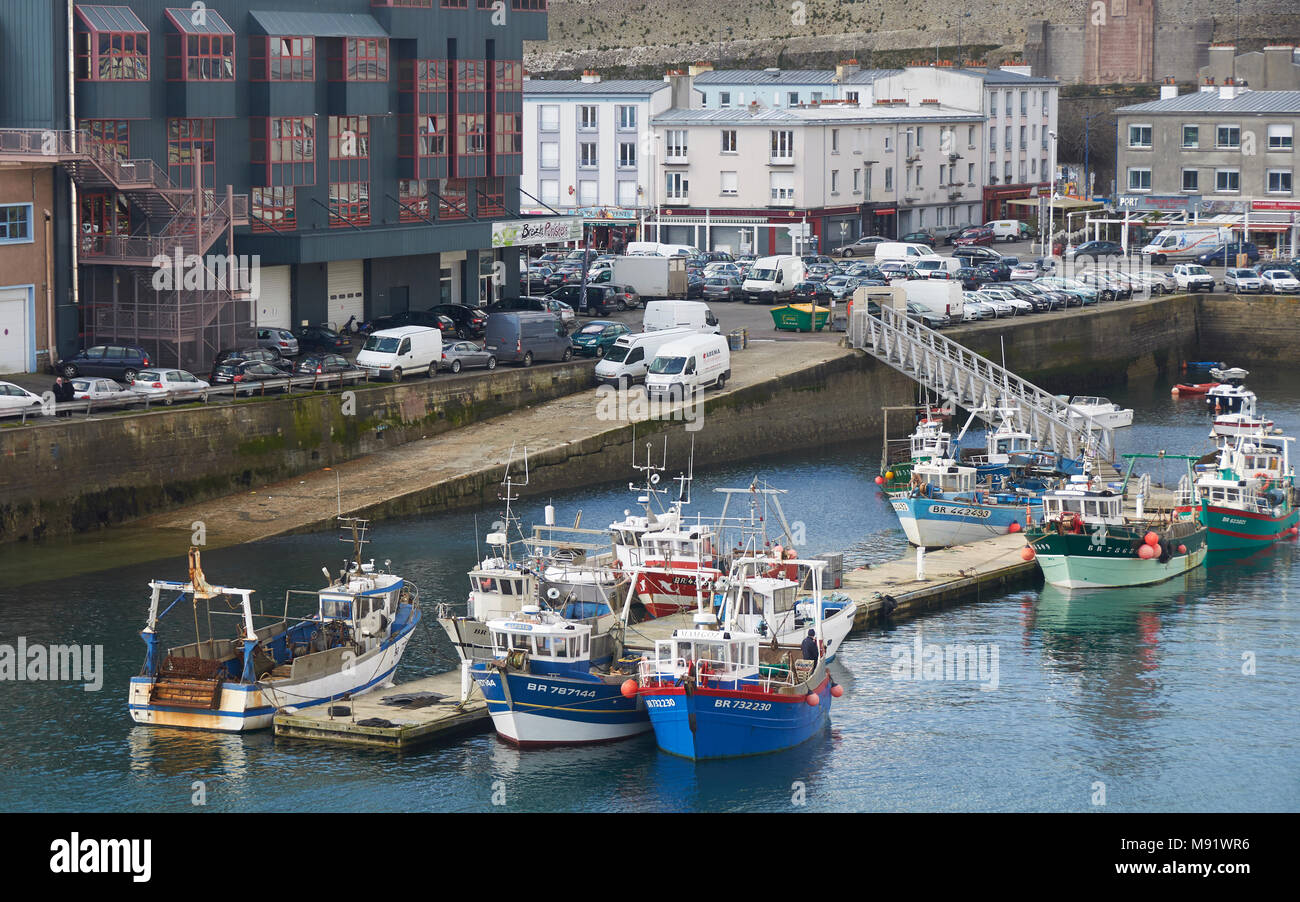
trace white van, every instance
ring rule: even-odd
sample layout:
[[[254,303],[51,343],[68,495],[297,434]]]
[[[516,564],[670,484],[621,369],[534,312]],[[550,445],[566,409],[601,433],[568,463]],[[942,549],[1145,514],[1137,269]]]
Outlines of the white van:
[[[694,330],[683,328],[672,328],[661,330],[628,334],[619,337],[595,366],[595,379],[597,384],[607,384],[623,387],[644,381],[649,364],[663,344],[696,334]]]
[[[648,369],[645,383],[647,393],[653,395],[694,393],[711,386],[722,388],[730,376],[730,356],[728,343],[725,337],[718,335],[695,335],[666,343],[659,348]]]
[[[370,376],[400,382],[403,376],[423,373],[435,376],[442,353],[442,334],[439,329],[420,326],[406,326],[392,329],[376,331],[369,336],[356,359],[356,366],[366,369]]]
[[[790,255],[778,255],[756,259],[748,271],[742,284],[743,298],[744,302],[776,303],[788,300],[794,285],[804,280],[807,274],[801,257]]]
[[[874,254],[877,263],[888,260],[910,262],[919,257],[935,256],[934,249],[926,245],[900,242],[881,242],[875,246]]]
[[[1145,257],[1149,256],[1154,264],[1161,265],[1168,261],[1193,260],[1202,254],[1211,251],[1232,240],[1231,230],[1227,227],[1193,227],[1187,228],[1161,230],[1150,243],[1141,250],[1141,254]]]
[[[931,273],[944,272],[954,275],[962,266],[962,261],[956,257],[928,256],[916,260],[913,267],[915,273],[920,274],[927,278],[932,278]]]
[[[909,280],[901,283],[908,303],[917,304],[938,315],[948,315],[954,323],[960,323],[964,315],[964,296],[961,283],[953,280]]]
[[[643,315],[643,332],[650,332],[671,329],[684,328],[694,332],[717,334],[721,332],[719,321],[707,305],[699,301],[663,300],[646,303]]]
[[[994,241],[1001,240],[1012,242],[1031,237],[1029,226],[1025,223],[1017,220],[996,220],[985,223],[984,228],[992,229]]]
[[[677,244],[668,244],[657,242],[629,242],[625,251],[626,255],[653,255],[669,257],[676,256],[696,257],[700,255],[700,251],[692,246]]]

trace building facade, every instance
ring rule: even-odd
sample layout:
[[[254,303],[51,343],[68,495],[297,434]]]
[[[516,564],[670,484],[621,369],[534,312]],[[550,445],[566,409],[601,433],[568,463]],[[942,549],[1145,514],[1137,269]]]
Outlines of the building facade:
[[[70,200],[55,205],[76,271],[58,297],[61,352],[92,341],[142,344],[164,360],[198,366],[249,325],[343,324],[444,301],[479,301],[516,277],[517,251],[492,249],[492,221],[516,218],[522,160],[522,42],[546,38],[545,4],[539,0],[508,0],[501,9],[477,0],[216,0],[191,6],[172,0],[127,0],[114,4],[14,4],[0,9],[0,27],[10,51],[0,63],[7,94],[0,102],[0,127],[58,131],[57,152]],[[173,246],[202,257],[216,253],[260,263],[252,290],[237,278],[162,297],[156,289],[156,252]],[[0,146],[0,161],[32,156],[31,137],[20,151]]]
[[[900,235],[915,229],[967,221],[979,212],[980,194],[977,165],[983,137],[983,118],[941,106],[936,99],[919,98],[915,104],[876,101],[868,109],[846,103],[795,109],[730,109],[670,110],[654,118],[656,141],[663,149],[659,171],[662,202],[653,221],[663,223],[662,241],[761,254],[837,247],[866,234]]]
[[[721,69],[715,70],[698,67],[692,79],[693,87],[701,93],[701,107],[708,109],[743,108],[755,103],[764,108],[781,109],[837,101],[870,105],[874,99],[872,84],[878,77],[896,73],[900,70],[861,69],[856,60],[841,61],[834,69],[808,69],[786,70],[771,68],[759,70]]]
[[[0,163],[0,374],[37,372],[49,362],[49,350],[55,344],[52,332],[54,322],[55,268],[53,213],[55,206],[55,167],[51,164],[25,163]]]

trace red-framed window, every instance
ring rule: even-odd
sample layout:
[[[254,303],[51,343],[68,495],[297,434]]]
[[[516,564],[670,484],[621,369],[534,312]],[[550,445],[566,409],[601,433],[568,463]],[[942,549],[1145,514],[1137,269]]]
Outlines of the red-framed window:
[[[381,82],[389,80],[389,44],[387,38],[372,37],[368,38],[342,38],[337,41],[337,56],[331,56],[329,63],[329,81],[366,82]]]
[[[235,33],[216,11],[203,7],[194,9],[168,9],[164,12],[170,24],[176,31],[166,34],[166,77],[170,81],[207,82],[236,80]]]
[[[456,155],[463,157],[482,156],[486,154],[487,144],[487,114],[481,113],[474,114],[458,114],[456,118]]]
[[[250,203],[252,215],[250,224],[253,232],[290,231],[296,229],[296,207],[295,188],[280,186],[252,187]]]
[[[167,120],[167,151],[168,173],[173,182],[181,187],[193,187],[193,170],[195,158],[201,154],[201,166],[202,188],[213,188],[215,183],[215,119],[188,119],[172,118]]]
[[[369,116],[340,117],[332,115],[329,119],[329,207],[334,215],[330,217],[330,226],[335,228],[370,224],[369,190],[370,186],[369,159]]]
[[[129,139],[130,125],[128,120],[81,119],[78,124],[80,130],[88,133],[93,144],[106,149],[115,157],[120,160],[130,159]]]
[[[454,79],[451,87],[455,105],[451,115],[452,127],[452,152],[455,158],[453,174],[459,177],[480,175],[484,172],[474,160],[486,160],[488,151],[487,64],[485,60],[457,60],[454,69]]]
[[[403,165],[403,173],[415,178],[428,178],[442,173],[433,172],[428,161],[446,158],[449,129],[447,110],[448,64],[446,60],[402,60],[399,69],[399,81],[402,93],[401,113],[399,117],[399,157],[412,162]]]
[[[316,152],[314,116],[299,117],[259,117],[250,119],[251,162],[263,171],[261,184],[268,186],[287,186],[312,185],[316,182],[315,169]]]
[[[547,11],[547,0],[510,0],[510,6],[513,11]]]
[[[440,0],[440,7],[444,9],[468,9],[468,0]]]
[[[371,7],[404,8],[432,8],[433,0],[371,0]]]
[[[495,61],[494,66],[494,91],[498,93],[515,93],[522,92],[523,82],[523,65],[521,61]]]
[[[250,51],[251,79],[255,81],[286,82],[310,82],[315,80],[315,39],[309,36],[271,36],[251,35],[250,40]]]
[[[106,239],[129,235],[131,231],[130,209],[126,199],[114,192],[83,192],[78,194],[80,237],[80,254],[84,256],[103,255],[106,251]]]
[[[505,204],[505,179],[500,177],[490,177],[476,180],[478,210],[477,214],[480,218],[487,217],[501,217],[507,215]]]
[[[498,157],[513,156],[522,157],[522,113],[495,113],[494,118],[494,155]]]
[[[462,179],[444,179],[439,190],[438,205],[438,220],[445,220],[466,219],[468,206],[468,180]]]
[[[431,211],[427,180],[421,179],[400,179],[399,184],[399,220],[405,222],[422,222],[431,218]]]
[[[149,31],[129,7],[78,5],[76,9],[75,33],[74,38],[75,76],[78,80],[99,81],[147,81],[149,77]]]
[[[487,90],[487,73],[486,60],[457,60],[456,65],[456,90],[460,93],[481,93]]]
[[[492,105],[491,116],[493,175],[518,175],[522,168],[522,102],[523,66],[521,61],[494,61],[490,88]]]

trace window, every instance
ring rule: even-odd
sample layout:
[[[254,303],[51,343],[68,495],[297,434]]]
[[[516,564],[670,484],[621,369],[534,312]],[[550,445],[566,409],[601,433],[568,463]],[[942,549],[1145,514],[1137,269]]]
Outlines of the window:
[[[846,100],[851,104],[855,104],[859,103],[859,91],[845,91]]]
[[[1012,116],[1012,91],[1008,90],[1004,92],[1003,105],[1004,117],[1009,118]]]
[[[975,167],[975,163],[968,163],[966,183],[973,185],[975,181],[974,171]]]
[[[1199,190],[1199,171],[1196,169],[1183,169],[1181,173],[1181,190],[1192,192]]]
[[[1005,184],[1010,184],[1012,177],[1012,163],[1009,161],[1005,161],[1004,166],[1003,179]]]
[[[255,167],[255,184],[290,186],[314,184],[316,151],[314,139],[315,118],[311,116],[303,117],[260,117],[249,119],[251,150],[251,161]]]
[[[559,205],[559,184],[558,180],[548,179],[540,181],[540,196],[542,203],[550,205]]]
[[[580,156],[579,166],[583,168],[594,168],[598,166],[597,155],[597,143],[584,143],[579,144]]]
[[[990,108],[990,117],[996,117],[998,113],[998,96],[995,92],[989,94]]]
[[[406,222],[418,222],[425,221],[431,218],[431,210],[427,180],[421,179],[402,179],[398,181],[399,220]]]
[[[593,105],[583,105],[578,107],[578,115],[579,128],[585,130],[593,130],[598,127],[597,116],[598,108]]]
[[[973,148],[975,144],[975,126],[967,126],[968,132],[967,142],[969,146]]]
[[[540,146],[540,168],[547,169],[559,168],[559,144],[555,142],[543,142]]]
[[[453,112],[451,116],[453,159],[452,173],[460,178],[486,174],[487,142],[487,65],[485,60],[457,60],[454,65],[454,77],[452,87]]]
[[[942,164],[939,167],[939,185],[942,186],[947,182],[947,167]]]
[[[688,196],[689,182],[683,173],[674,172],[666,174],[665,181],[665,194],[667,198],[677,200],[686,200]]]
[[[1027,179],[1027,170],[1025,161],[1021,160],[1019,163],[1019,183],[1026,183]]]
[[[492,63],[489,99],[490,103],[491,151],[492,175],[497,176],[518,175],[522,170],[523,131],[522,112],[523,65],[521,60],[499,60]]]
[[[918,152],[922,150],[924,142],[923,139],[924,127],[916,127],[916,149]]]
[[[1150,148],[1152,145],[1152,126],[1149,124],[1141,125],[1130,125],[1128,129],[1129,143],[1129,148]]]
[[[889,191],[893,190],[893,167],[886,167],[884,173],[884,190]]]
[[[997,146],[997,127],[990,127],[989,136],[989,149],[995,151]]]
[[[1216,183],[1215,188],[1216,192],[1229,193],[1239,192],[1240,188],[1240,172],[1236,169],[1219,169],[1215,171]]]
[[[770,198],[772,202],[794,202],[794,190],[793,173],[786,171],[774,171],[769,174],[770,188]]]
[[[617,202],[620,207],[627,208],[633,208],[638,206],[638,187],[636,183],[632,181],[620,181],[617,185]]]
[[[504,202],[505,190],[505,179],[500,177],[474,179],[475,191],[477,198],[477,214],[481,217],[498,217],[506,215],[506,210]]]
[[[168,135],[167,153],[168,157],[168,173],[173,183],[180,187],[193,188],[193,166],[196,159],[201,159],[202,187],[211,189],[214,185],[215,137],[215,119],[169,119],[167,123]]]
[[[438,191],[438,220],[454,220],[467,218],[468,208],[468,179],[441,179]]]
[[[632,105],[620,105],[617,107],[618,113],[618,128],[626,130],[635,129],[637,126],[637,108]]]
[[[889,152],[892,148],[892,137],[889,133],[884,136],[884,151]]]
[[[1220,148],[1238,148],[1240,145],[1240,126],[1234,125],[1219,125],[1216,130],[1216,146]]]
[[[442,176],[445,163],[437,162],[446,157],[449,123],[447,112],[448,64],[446,60],[426,59],[401,60],[399,71],[401,113],[398,118],[399,154],[403,161],[410,160],[403,168],[403,173],[417,181]]]
[[[619,157],[618,166],[621,168],[636,168],[637,162],[637,146],[635,142],[621,142],[619,145]]]
[[[1193,149],[1199,147],[1199,125],[1182,125],[1182,148]]]
[[[204,9],[203,24],[196,24],[190,9],[167,9],[164,14],[176,32],[166,34],[166,76],[169,81],[234,81],[235,75],[234,32],[215,10]]]
[[[539,108],[539,131],[556,131],[559,127],[559,105],[541,105]]]
[[[593,180],[583,180],[579,182],[579,203],[583,206],[595,206],[598,202],[598,183]]]
[[[1151,186],[1151,170],[1148,168],[1130,168],[1128,171],[1128,189],[1131,191],[1149,191]]]
[[[315,80],[315,46],[313,37],[269,36],[251,35],[250,40],[250,51],[251,79],[255,81],[294,82],[309,82]]]
[[[770,158],[775,161],[793,161],[794,156],[793,139],[793,131],[786,130],[770,131]]]
[[[79,129],[89,134],[91,143],[105,150],[114,157],[120,160],[130,159],[129,144],[129,122],[125,120],[79,120]]]
[[[88,7],[76,6],[75,71],[77,80],[106,81],[147,81],[149,77],[149,32],[133,11],[124,7]]]
[[[1008,151],[1012,149],[1013,134],[1011,125],[1004,128],[1004,149],[1008,150]]]
[[[338,38],[336,55],[331,56],[328,62],[328,78],[332,81],[361,82],[388,81],[389,46],[387,38]]]
[[[719,108],[729,108],[731,104],[731,99],[730,92],[719,92],[718,99],[719,97]]]
[[[1028,93],[1025,91],[1019,91],[1020,111],[1021,116],[1026,116],[1028,111]]]
[[[799,105],[800,101],[798,92],[788,92],[787,96],[788,100],[788,105],[792,107]]]
[[[33,204],[14,204],[0,206],[0,244],[33,243],[32,217]]]
[[[1289,124],[1271,124],[1267,126],[1268,151],[1289,151],[1293,149],[1293,126]]]
[[[678,159],[683,160],[687,155],[687,130],[667,130],[665,134],[666,156],[668,160]]]
[[[923,176],[923,166],[919,165],[915,168],[916,186],[919,190],[922,186]]]
[[[1019,131],[1019,148],[1023,150],[1027,149],[1026,126],[1022,125]]]
[[[723,196],[736,196],[738,193],[738,173],[734,171],[723,171],[719,173],[720,194]]]
[[[831,153],[839,153],[839,129],[832,128],[831,131]]]
[[[721,133],[721,153],[737,153],[737,130],[723,130]]]
[[[856,194],[860,193],[860,170],[855,168],[853,171],[853,179],[852,192]]]
[[[839,170],[832,170],[830,180],[830,190],[833,195],[839,193]]]
[[[1292,193],[1292,171],[1288,169],[1286,170],[1268,170],[1267,175],[1267,191],[1271,194],[1286,194],[1288,195]]]
[[[250,194],[251,214],[250,228],[255,232],[290,231],[296,228],[295,188],[274,186],[272,187],[253,187]]]
[[[333,228],[366,225],[370,223],[369,190],[370,184],[369,161],[369,117],[363,116],[348,117],[330,116],[329,122],[329,208],[331,213],[329,226]]]

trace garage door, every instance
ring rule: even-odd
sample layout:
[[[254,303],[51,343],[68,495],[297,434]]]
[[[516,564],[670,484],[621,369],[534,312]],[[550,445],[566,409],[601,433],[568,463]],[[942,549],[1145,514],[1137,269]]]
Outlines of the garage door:
[[[24,373],[29,371],[30,332],[32,325],[29,320],[28,298],[30,291],[26,288],[0,289],[0,373]]]
[[[260,269],[260,295],[257,302],[257,311],[256,326],[289,329],[293,327],[291,309],[291,266],[267,266]]]
[[[710,240],[711,246],[708,250],[726,251],[735,254],[743,253],[740,249],[742,241],[742,230],[734,227],[715,227],[710,230]]]
[[[365,310],[364,285],[364,262],[360,260],[329,262],[327,270],[328,320],[336,328],[342,328],[353,316],[358,323],[364,320]]]

